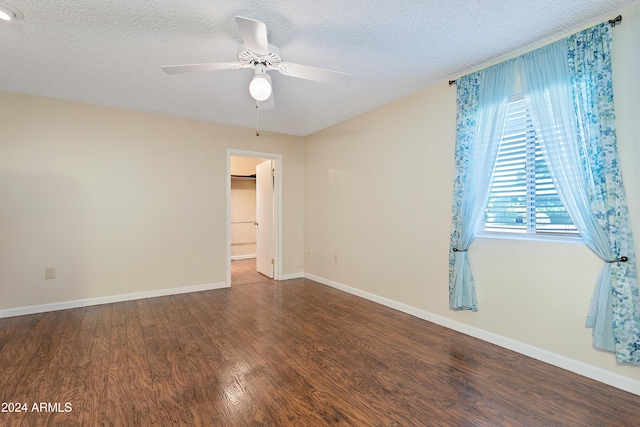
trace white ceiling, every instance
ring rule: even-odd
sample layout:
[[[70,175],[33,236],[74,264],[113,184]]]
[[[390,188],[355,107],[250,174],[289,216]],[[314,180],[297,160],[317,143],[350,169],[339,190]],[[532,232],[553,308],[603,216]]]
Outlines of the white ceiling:
[[[567,34],[586,24],[611,19],[627,7],[639,4],[640,0],[432,0],[424,1],[394,0],[301,0],[289,2],[270,0],[0,0],[24,13],[23,20],[8,23],[0,20],[0,89],[8,91],[189,118],[255,129],[256,123],[255,105],[248,93],[248,85],[253,75],[250,69],[169,75],[160,70],[161,65],[237,61],[237,47],[242,41],[234,19],[238,15],[264,21],[269,31],[269,42],[281,48],[282,60],[351,73],[353,78],[347,87],[335,86],[283,76],[272,70],[276,108],[260,113],[260,129],[296,135],[306,135],[411,94],[436,83],[456,77],[500,58],[559,35]]]

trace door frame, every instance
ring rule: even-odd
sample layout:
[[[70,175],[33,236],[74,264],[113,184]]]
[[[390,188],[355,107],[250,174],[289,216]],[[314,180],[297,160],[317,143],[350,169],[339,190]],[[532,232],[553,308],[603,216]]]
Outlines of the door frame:
[[[227,267],[226,282],[227,286],[231,286],[231,156],[240,157],[259,158],[273,161],[274,177],[274,227],[273,231],[274,245],[274,280],[280,280],[282,273],[282,176],[281,172],[282,164],[282,154],[277,154],[242,150],[227,148],[227,155],[226,194],[226,263]]]

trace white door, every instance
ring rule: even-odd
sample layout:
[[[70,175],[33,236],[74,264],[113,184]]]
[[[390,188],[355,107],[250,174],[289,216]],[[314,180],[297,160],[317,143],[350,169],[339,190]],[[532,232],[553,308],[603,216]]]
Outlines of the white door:
[[[256,250],[257,260],[257,271],[262,274],[270,278],[274,277],[274,263],[273,224],[274,218],[273,214],[274,186],[272,161],[268,160],[256,166],[256,211],[257,233],[257,246]]]

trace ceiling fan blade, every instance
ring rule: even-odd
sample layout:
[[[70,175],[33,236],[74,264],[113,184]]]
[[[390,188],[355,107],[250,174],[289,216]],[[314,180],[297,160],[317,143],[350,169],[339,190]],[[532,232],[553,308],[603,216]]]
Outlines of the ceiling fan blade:
[[[350,82],[351,74],[335,71],[298,64],[281,62],[278,68],[281,74],[294,77],[326,83],[347,85]]]
[[[266,23],[260,21],[238,16],[235,17],[235,18],[246,47],[250,50],[259,55],[267,55],[269,52]]]
[[[212,71],[230,69],[236,69],[243,68],[239,62],[223,62],[221,63],[190,64],[178,65],[162,66],[161,68],[168,74],[173,74],[193,72]]]

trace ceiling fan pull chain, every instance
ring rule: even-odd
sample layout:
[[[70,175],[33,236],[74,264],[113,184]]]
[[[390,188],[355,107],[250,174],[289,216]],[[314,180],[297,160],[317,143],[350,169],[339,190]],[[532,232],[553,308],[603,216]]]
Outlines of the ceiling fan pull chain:
[[[259,104],[257,100],[256,103],[256,135],[257,137],[260,135],[259,132]]]

